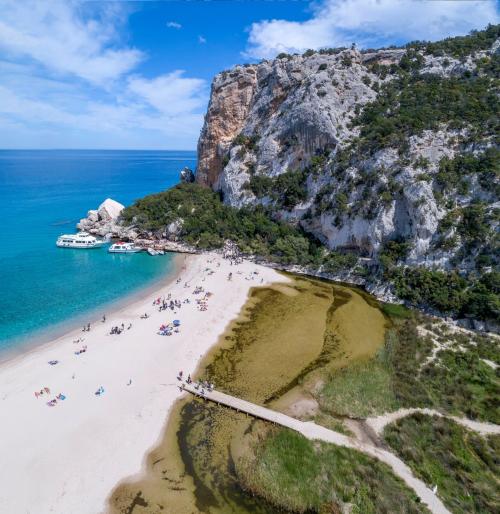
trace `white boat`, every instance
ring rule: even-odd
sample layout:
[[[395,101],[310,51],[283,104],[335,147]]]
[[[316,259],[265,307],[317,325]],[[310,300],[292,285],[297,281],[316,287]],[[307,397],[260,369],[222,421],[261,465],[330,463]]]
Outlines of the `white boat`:
[[[154,256],[159,255],[159,252],[156,250],[152,248],[147,248],[147,251],[149,255]]]
[[[138,247],[136,247],[133,243],[125,242],[118,242],[111,245],[108,250],[109,253],[136,253],[142,251],[142,248]]]
[[[90,249],[99,248],[104,245],[104,241],[100,240],[86,232],[79,232],[81,233],[71,235],[67,234],[59,236],[56,242],[56,245],[61,248],[67,248]]]

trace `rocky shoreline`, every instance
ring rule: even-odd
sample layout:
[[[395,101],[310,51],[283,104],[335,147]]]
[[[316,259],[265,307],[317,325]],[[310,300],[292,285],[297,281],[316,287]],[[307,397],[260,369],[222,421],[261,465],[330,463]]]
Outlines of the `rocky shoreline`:
[[[125,226],[121,220],[120,215],[125,207],[117,201],[108,198],[95,210],[89,210],[86,218],[82,218],[76,226],[77,229],[105,238],[106,240],[117,239],[132,242],[145,249],[150,248],[170,252],[194,254],[200,252],[195,248],[180,241],[176,241],[168,238],[166,232],[159,237],[151,232],[144,232],[138,231],[134,226]]]

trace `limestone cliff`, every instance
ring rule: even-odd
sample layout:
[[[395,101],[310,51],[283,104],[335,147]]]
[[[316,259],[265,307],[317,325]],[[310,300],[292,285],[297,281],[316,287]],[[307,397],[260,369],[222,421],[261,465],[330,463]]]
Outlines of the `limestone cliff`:
[[[253,65],[237,66],[216,76],[213,82],[210,103],[198,145],[197,182],[221,192],[225,203],[237,206],[264,204],[275,217],[299,224],[332,249],[354,251],[363,256],[379,257],[389,242],[397,242],[401,251],[395,258],[407,264],[420,264],[442,268],[459,267],[470,269],[481,254],[494,261],[497,248],[498,169],[494,127],[498,120],[498,27],[493,27],[481,41],[469,40],[465,48],[455,41],[432,44],[417,44],[401,49],[360,52],[355,49],[310,51],[302,55],[280,55],[275,60]],[[481,218],[481,237],[468,221],[475,216]]]

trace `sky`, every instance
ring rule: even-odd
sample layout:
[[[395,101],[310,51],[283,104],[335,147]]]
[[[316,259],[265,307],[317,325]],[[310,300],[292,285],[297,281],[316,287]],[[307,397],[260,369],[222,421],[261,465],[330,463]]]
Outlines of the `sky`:
[[[21,149],[195,149],[209,98],[211,80],[216,73],[240,63],[253,63],[272,58],[281,52],[302,52],[310,48],[348,46],[354,42],[361,48],[399,45],[414,40],[436,40],[483,28],[489,23],[499,23],[499,4],[494,0],[176,0],[153,1],[0,0],[0,148]]]

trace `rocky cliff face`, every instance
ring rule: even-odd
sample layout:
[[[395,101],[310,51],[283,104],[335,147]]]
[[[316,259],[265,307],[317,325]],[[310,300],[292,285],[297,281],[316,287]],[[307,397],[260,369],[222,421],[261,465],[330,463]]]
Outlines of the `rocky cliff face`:
[[[498,156],[490,123],[495,119],[498,78],[493,70],[498,60],[498,40],[491,37],[472,48],[458,51],[450,45],[429,48],[421,44],[410,48],[360,53],[356,50],[309,52],[303,55],[281,55],[275,60],[235,68],[217,75],[213,81],[211,99],[198,146],[199,158],[195,181],[222,193],[225,203],[238,207],[262,204],[278,218],[299,224],[331,248],[352,251],[368,257],[379,257],[389,241],[396,241],[404,251],[395,257],[407,264],[420,264],[442,268],[458,265],[470,269],[479,255],[494,253],[498,198],[498,169],[492,171],[491,160]],[[476,207],[486,227],[482,243],[475,235],[473,247],[467,220]],[[489,171],[476,167],[486,154]],[[483,119],[474,115],[474,111],[491,109]]]

